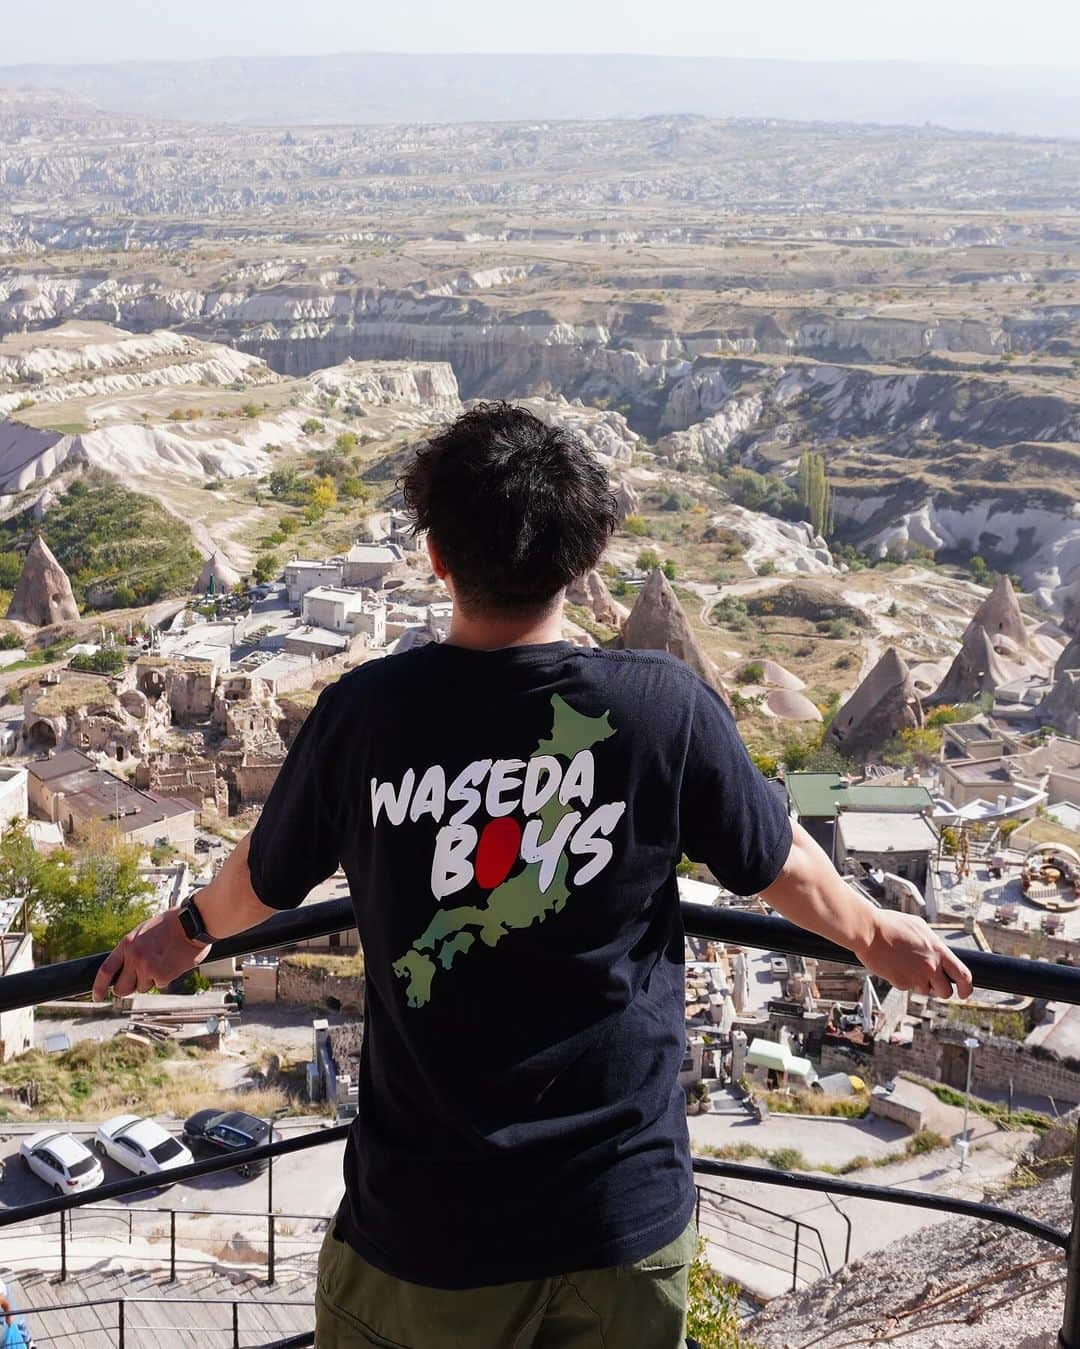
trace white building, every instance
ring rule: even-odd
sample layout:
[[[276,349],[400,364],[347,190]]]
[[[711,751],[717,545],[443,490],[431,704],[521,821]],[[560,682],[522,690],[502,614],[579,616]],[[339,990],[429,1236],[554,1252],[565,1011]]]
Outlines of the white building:
[[[0,832],[16,819],[25,820],[28,815],[28,780],[26,768],[21,766],[0,766]]]
[[[372,646],[384,646],[387,640],[386,607],[384,603],[366,598],[361,591],[339,587],[323,586],[307,591],[302,602],[302,616],[305,623],[334,632],[354,635],[367,634]]]
[[[343,581],[343,561],[339,558],[320,561],[295,558],[285,566],[284,577],[289,603],[294,606],[300,606],[306,594],[313,589],[326,586],[333,587],[341,586]]]
[[[0,1062],[4,1062],[31,1049],[34,1041],[34,1006],[30,1006],[0,1013]],[[29,933],[4,931],[0,936],[0,967],[4,976],[28,971],[33,968],[32,939]],[[17,902],[21,910],[21,901],[7,901],[7,910]],[[0,923],[4,922],[4,915],[0,913]]]

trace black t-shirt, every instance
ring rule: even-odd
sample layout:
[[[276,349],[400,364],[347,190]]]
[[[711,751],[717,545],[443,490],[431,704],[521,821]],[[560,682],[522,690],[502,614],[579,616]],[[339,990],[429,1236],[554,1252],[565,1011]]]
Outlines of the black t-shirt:
[[[366,1260],[401,1279],[444,1288],[470,1287],[630,1263],[669,1243],[689,1222],[694,1201],[683,1093],[676,1081],[685,1052],[683,936],[674,870],[683,853],[706,864],[735,893],[752,894],[773,882],[787,858],[791,835],[786,813],[750,761],[724,703],[679,661],[658,653],[587,650],[561,642],[484,652],[436,644],[363,665],[323,692],[287,758],[251,839],[250,868],[255,892],[271,908],[291,908],[341,864],[349,881],[365,958],[366,1009],[357,1116],[346,1151],[341,1233]]]

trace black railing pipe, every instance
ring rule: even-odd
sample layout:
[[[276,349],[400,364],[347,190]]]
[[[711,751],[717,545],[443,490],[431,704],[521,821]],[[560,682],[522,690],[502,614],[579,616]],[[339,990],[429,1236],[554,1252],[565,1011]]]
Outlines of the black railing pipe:
[[[685,931],[694,936],[755,948],[858,964],[854,953],[784,920],[745,910],[684,902],[681,906]],[[995,955],[966,948],[958,953],[971,970],[977,986],[1020,995],[1080,1004],[1080,969],[1047,962]],[[355,920],[350,900],[340,899],[309,905],[277,915],[251,930],[214,944],[208,959],[223,959],[300,942],[352,928]],[[89,991],[106,952],[0,978],[0,1013],[60,998],[79,996]]]
[[[305,1150],[347,1138],[349,1125],[337,1125],[327,1129],[319,1129],[219,1157],[206,1158],[168,1171],[168,1183],[172,1185],[207,1174],[232,1170],[267,1158]],[[81,1207],[161,1187],[161,1175],[150,1175],[114,1182],[72,1195],[59,1196],[9,1209],[0,1209],[0,1228]]]
[[[851,951],[804,930],[785,920],[745,910],[683,902],[681,906],[685,931],[694,936],[757,949],[777,951],[856,965],[861,963]],[[964,947],[956,952],[971,971],[976,987],[1080,1005],[1080,968],[1059,965],[1049,962],[996,955]]]
[[[1072,1236],[1028,1217],[992,1206],[943,1196],[747,1166],[699,1157],[693,1164],[699,1173],[911,1206],[990,1221],[1022,1231],[1067,1252],[1069,1269],[1065,1311],[1059,1342],[1061,1349],[1080,1349],[1080,1190],[1076,1190]],[[853,953],[779,919],[744,910],[683,903],[683,926],[690,935],[737,945],[857,964]],[[965,949],[961,953],[978,987],[1080,1005],[1080,969],[1037,961],[1016,959]],[[354,920],[349,899],[314,904],[276,916],[244,934],[214,944],[210,958],[222,959],[270,948],[285,946],[351,928]],[[0,1012],[88,993],[105,953],[0,978]],[[349,1126],[337,1126],[182,1167],[170,1173],[170,1180],[177,1182],[346,1138]],[[62,1196],[0,1212],[0,1228],[154,1188],[161,1182],[153,1177],[134,1177],[74,1196]]]
[[[846,1181],[827,1176],[821,1177],[721,1161],[710,1158],[693,1157],[693,1168],[696,1173],[743,1180],[751,1180],[784,1188],[803,1189],[924,1208],[984,1220],[988,1219],[1026,1233],[1064,1250],[1069,1246],[1069,1233],[1010,1210],[947,1196]]]
[[[1077,1130],[1074,1148],[1074,1159],[1071,1180],[1071,1196],[1073,1212],[1071,1233],[1068,1242],[1068,1268],[1062,1324],[1058,1341],[1060,1349],[1080,1349],[1080,1250],[1077,1245],[1080,1241],[1080,1130]]]
[[[214,943],[207,960],[225,959],[328,935],[351,928],[356,921],[350,900],[343,899],[317,903],[282,913],[239,935]],[[99,968],[108,953],[97,954],[0,977],[0,1013],[59,999],[81,996],[90,991]]]

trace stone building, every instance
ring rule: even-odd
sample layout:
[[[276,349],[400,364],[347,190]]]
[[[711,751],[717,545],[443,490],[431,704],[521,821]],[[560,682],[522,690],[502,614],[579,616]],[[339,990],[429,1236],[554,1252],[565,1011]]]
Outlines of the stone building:
[[[385,646],[387,638],[387,607],[381,600],[374,600],[362,590],[324,586],[311,589],[304,597],[302,603],[302,617],[306,623],[332,632],[367,636],[371,646]]]
[[[113,822],[127,840],[149,845],[162,841],[181,844],[193,843],[195,835],[195,809],[191,802],[141,790],[101,768],[96,762],[78,750],[67,749],[27,764],[29,801],[37,817],[60,825],[68,836],[97,821]]]
[[[402,551],[397,543],[357,543],[345,554],[342,566],[341,583],[347,587],[361,587],[379,588],[396,571],[400,570],[404,559]]]
[[[321,586],[341,586],[343,577],[343,564],[341,559],[332,559],[323,561],[295,558],[285,565],[284,577],[289,603],[295,608],[299,608],[305,595],[311,590]]]
[[[841,873],[859,877],[875,871],[897,876],[914,884],[920,893],[924,893],[932,863],[938,852],[939,839],[936,830],[922,814],[913,812],[842,811],[837,815],[834,848],[834,862]]]

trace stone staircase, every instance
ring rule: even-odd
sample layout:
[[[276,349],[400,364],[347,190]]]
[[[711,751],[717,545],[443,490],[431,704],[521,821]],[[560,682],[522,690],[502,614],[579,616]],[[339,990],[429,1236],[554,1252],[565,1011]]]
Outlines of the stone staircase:
[[[57,1349],[103,1349],[123,1343],[124,1349],[205,1349],[209,1346],[265,1346],[313,1328],[314,1279],[290,1273],[273,1287],[245,1274],[226,1276],[206,1269],[183,1275],[172,1285],[163,1272],[128,1273],[103,1265],[73,1274],[62,1284],[54,1273],[3,1274],[12,1304],[22,1314],[39,1345]],[[123,1305],[123,1341],[120,1337],[121,1301]]]

